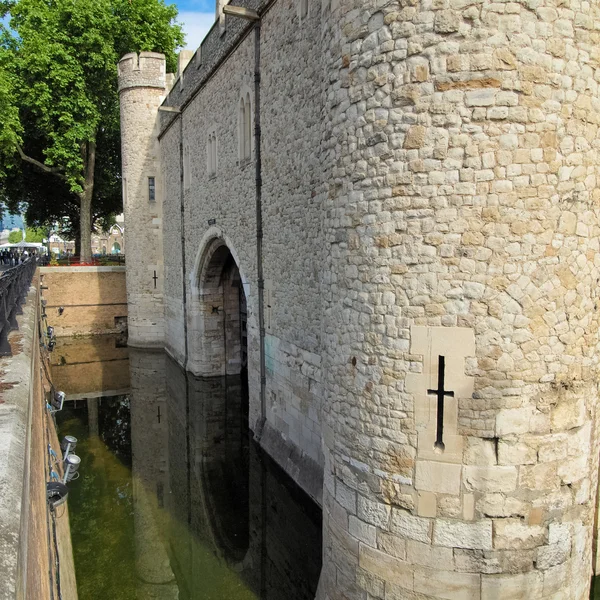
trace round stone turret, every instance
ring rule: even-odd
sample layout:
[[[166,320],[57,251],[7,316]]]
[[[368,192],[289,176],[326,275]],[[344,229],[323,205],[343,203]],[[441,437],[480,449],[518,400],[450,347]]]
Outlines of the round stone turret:
[[[325,228],[330,250],[325,276],[325,418],[324,567],[320,597],[331,600],[400,599],[538,600],[549,598],[588,599],[598,466],[598,344],[600,264],[600,137],[599,132],[600,2],[579,2],[463,0],[416,2],[332,1],[326,37],[331,80],[326,111],[331,135],[323,136],[332,160]]]
[[[143,52],[139,54],[126,54],[118,64],[121,117],[123,197],[124,202],[127,273],[129,344],[137,346],[161,346],[164,339],[162,217],[162,205],[161,184],[159,178],[159,147],[157,137],[157,124],[158,108],[166,96],[166,64],[164,55],[151,52]]]

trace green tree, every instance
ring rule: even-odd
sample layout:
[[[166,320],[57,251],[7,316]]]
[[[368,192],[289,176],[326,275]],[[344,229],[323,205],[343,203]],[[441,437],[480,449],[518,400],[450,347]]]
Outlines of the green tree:
[[[26,236],[25,241],[32,243],[41,243],[46,236],[45,231],[40,228],[32,228],[26,227]],[[22,241],[22,231],[20,230],[18,231],[12,231],[9,233],[8,242],[13,245]]]
[[[28,222],[39,225],[64,216],[72,220],[72,228],[79,230],[81,260],[91,259],[91,234],[94,218],[106,218],[121,207],[119,107],[117,85],[117,63],[121,56],[131,51],[158,51],[166,54],[168,69],[176,66],[175,50],[184,43],[181,28],[175,21],[177,9],[161,0],[0,0],[1,13],[10,15],[10,29],[3,28],[0,44],[0,117],[2,128],[0,135],[0,199],[13,209],[25,204]]]

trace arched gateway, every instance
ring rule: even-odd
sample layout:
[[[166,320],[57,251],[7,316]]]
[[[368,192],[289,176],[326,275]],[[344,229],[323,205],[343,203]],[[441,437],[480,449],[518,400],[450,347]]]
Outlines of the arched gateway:
[[[189,342],[189,354],[188,367],[194,374],[202,376],[235,375],[247,373],[247,304],[243,278],[240,273],[239,262],[223,237],[212,237],[201,247],[192,277],[188,338]]]

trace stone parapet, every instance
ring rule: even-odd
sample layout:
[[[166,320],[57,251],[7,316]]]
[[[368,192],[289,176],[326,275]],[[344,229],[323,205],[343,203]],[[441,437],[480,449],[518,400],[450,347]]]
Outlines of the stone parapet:
[[[212,75],[221,65],[246,35],[252,24],[244,19],[222,15],[221,21],[217,20],[202,41],[186,68],[181,71],[170,89],[169,94],[165,101],[166,106],[178,107],[187,102],[197,93],[198,89],[205,85]],[[270,5],[272,0],[238,0],[235,5],[260,11]],[[161,116],[161,133],[173,122],[173,116],[164,112]]]
[[[118,88],[120,92],[127,89],[139,87],[144,88],[156,88],[164,91],[166,84],[166,60],[163,54],[152,52],[141,52],[140,54],[132,53],[127,54],[119,61],[118,68]]]

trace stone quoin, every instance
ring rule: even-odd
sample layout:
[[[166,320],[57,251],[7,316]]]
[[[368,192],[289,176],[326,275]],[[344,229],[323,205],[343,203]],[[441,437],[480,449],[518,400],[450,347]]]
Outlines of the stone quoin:
[[[235,4],[258,12],[260,24],[224,14],[219,0],[216,23],[194,55],[182,54],[176,80],[166,75],[164,56],[153,53],[129,54],[119,62],[130,344],[165,348],[184,367],[200,377],[248,371],[250,427],[280,464],[323,508],[324,551],[319,600],[486,600],[587,599],[595,559],[599,437],[598,395],[600,250],[600,1],[520,0],[239,0]]]

